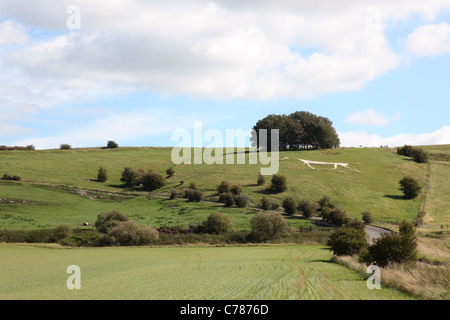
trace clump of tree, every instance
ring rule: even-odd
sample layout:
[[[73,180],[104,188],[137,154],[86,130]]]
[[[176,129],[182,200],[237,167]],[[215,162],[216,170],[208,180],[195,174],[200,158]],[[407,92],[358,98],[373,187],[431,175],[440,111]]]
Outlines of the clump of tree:
[[[112,149],[117,148],[120,146],[114,141],[110,140],[107,143],[106,149],[107,148]]]
[[[2,180],[15,181],[20,181],[23,179],[18,175],[12,175],[12,176],[6,173],[2,176],[1,180],[2,178]]]
[[[216,212],[217,213],[211,213],[208,217],[203,223],[203,226],[206,232],[216,234],[223,234],[229,232],[233,226],[233,224],[230,218],[220,213]]]
[[[339,256],[344,255],[352,255],[357,254],[368,246],[368,243],[366,238],[366,234],[364,230],[364,225],[362,222],[355,220],[351,220],[341,227],[334,232],[330,237],[327,243],[331,250],[334,254]]]
[[[73,228],[67,223],[59,223],[58,226],[53,229],[53,235],[56,240],[59,241],[68,237],[72,236],[74,233]]]
[[[166,168],[166,172],[167,178],[168,178],[172,177],[175,173],[175,169],[171,167],[170,166],[167,170]]]
[[[269,197],[262,197],[261,202],[261,208],[266,211],[272,210],[276,210],[279,206],[278,202],[276,200],[268,198]]]
[[[283,209],[284,207],[284,212],[289,215],[292,215],[296,213],[298,204],[297,203],[297,202],[293,197],[289,196],[285,198],[282,204]]]
[[[374,222],[374,220],[370,212],[366,211],[362,213],[361,212],[363,222],[366,224],[370,224]]]
[[[24,147],[25,146],[9,146],[1,145],[0,147],[0,151],[13,151],[17,150],[24,151],[31,151],[35,150],[35,146],[33,145],[28,145]]]
[[[414,226],[411,222],[402,221],[399,226],[399,233],[383,233],[380,238],[374,239],[374,243],[360,253],[360,261],[365,263],[368,265],[375,264],[381,267],[383,267],[391,263],[408,263],[417,261],[417,238]]]
[[[72,148],[70,144],[60,144],[60,149],[63,150],[67,150]]]
[[[301,212],[304,218],[309,218],[313,217],[316,213],[318,208],[316,203],[308,200],[303,200],[301,201],[300,201],[297,209]]]
[[[139,185],[141,189],[147,191],[152,191],[160,188],[165,185],[165,180],[164,176],[152,170],[146,170],[148,171],[141,170],[137,170],[127,167],[123,171],[120,181],[123,182],[125,187],[130,188],[134,188]]]
[[[427,163],[429,159],[428,155],[423,149],[415,147],[409,145],[405,145],[405,146],[397,148],[397,154],[413,158],[414,161],[418,163]]]
[[[258,121],[253,128],[254,134],[251,139],[253,146],[264,150],[271,151],[271,133],[273,129],[278,129],[279,150],[297,150],[301,148],[325,149],[338,147],[340,143],[338,135],[331,122],[328,118],[319,116],[305,111],[298,111],[288,115],[278,115],[272,114]],[[267,130],[267,144],[259,140],[260,130]]]
[[[250,220],[251,230],[251,235],[254,240],[259,241],[265,241],[272,240],[287,233],[289,229],[286,221],[280,213],[276,213],[272,212],[263,211],[258,213]]]
[[[287,190],[287,181],[286,177],[278,174],[274,174],[276,175],[273,175],[271,180],[271,184],[269,188],[270,191],[275,193],[279,193],[283,192]]]
[[[260,173],[258,175],[257,181],[257,185],[260,186],[264,185],[266,181],[265,176]]]
[[[97,180],[99,182],[106,182],[108,179],[109,175],[107,169],[101,167],[98,169]]]
[[[404,193],[404,198],[409,199],[415,199],[418,195],[420,193],[421,187],[417,181],[413,178],[408,176],[403,178],[403,179],[399,181],[400,186],[400,190]]]
[[[196,183],[191,181],[188,187],[185,192],[185,197],[191,202],[199,202],[202,200],[203,200],[204,195],[203,194],[199,189]]]
[[[108,211],[100,213],[97,217],[97,219],[95,223],[95,227],[99,232],[106,233],[112,228],[116,226],[121,222],[128,221],[129,219],[127,216],[120,211],[116,210],[111,210],[113,211]]]
[[[324,208],[321,212],[321,215],[323,220],[331,223],[337,226],[342,226],[350,220],[350,218],[349,218],[344,210],[338,207],[332,208],[326,207],[328,208]]]

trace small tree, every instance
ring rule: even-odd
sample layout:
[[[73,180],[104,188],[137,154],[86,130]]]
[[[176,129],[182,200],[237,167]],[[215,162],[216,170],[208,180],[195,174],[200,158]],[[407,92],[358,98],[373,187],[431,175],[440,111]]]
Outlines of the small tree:
[[[169,199],[173,200],[177,198],[178,197],[178,193],[177,190],[173,189],[170,191],[170,195]]]
[[[264,185],[266,180],[265,181],[265,176],[260,173],[258,174],[257,185],[260,186]]]
[[[240,208],[245,208],[249,204],[251,200],[250,199],[246,194],[240,193],[234,196],[234,201],[236,205]]]
[[[286,233],[288,229],[288,225],[282,215],[278,213],[268,212],[259,212],[250,220],[251,229],[251,233],[253,238],[258,241],[264,241],[271,240]]]
[[[223,194],[230,193],[231,191],[232,186],[231,183],[225,180],[218,185],[217,190],[219,194]]]
[[[172,177],[175,173],[175,169],[171,167],[170,167],[164,172],[166,172],[167,178],[168,178]]]
[[[412,156],[415,162],[420,163],[427,163],[428,161],[428,155],[423,149],[417,148],[413,151],[413,155]]]
[[[69,144],[61,144],[60,147],[61,150],[66,150],[71,149],[71,145]]]
[[[270,190],[277,193],[283,192],[287,190],[287,178],[281,175],[276,174],[272,176]]]
[[[73,228],[67,223],[61,223],[53,230],[53,234],[56,239],[57,240],[61,240],[74,234]]]
[[[335,204],[333,202],[328,196],[325,196],[321,198],[318,203],[320,208],[320,210],[324,210],[325,208],[329,208],[333,209],[335,208]]]
[[[234,199],[233,195],[229,192],[225,193],[224,193],[219,196],[219,201],[223,203],[226,207],[230,207],[234,205]]]
[[[130,220],[128,221],[124,221],[119,223],[108,231],[108,236],[111,242],[126,246],[135,245],[145,245],[150,243],[158,239],[159,235],[157,230],[149,226],[142,226],[138,225],[135,221]]]
[[[211,213],[208,217],[206,221],[202,222],[205,227],[208,233],[212,233],[219,234],[227,233],[231,229],[233,225],[231,220],[229,217],[225,216],[220,213]]]
[[[109,175],[108,174],[107,170],[105,168],[101,167],[100,167],[98,171],[97,179],[97,181],[102,182],[108,181],[107,180]]]
[[[122,175],[120,181],[123,182],[126,187],[131,188],[136,186],[138,182],[138,174],[134,169],[127,167],[123,169]]]
[[[188,199],[188,201],[193,202],[200,202],[203,198],[203,194],[201,191],[189,188],[188,187],[185,194]]]
[[[111,140],[107,142],[107,148],[117,148],[119,147],[117,143],[115,141],[111,141]]]
[[[189,189],[195,190],[199,190],[198,185],[194,182],[190,182],[188,186]]]
[[[327,244],[335,255],[352,255],[360,252],[361,249],[366,248],[368,244],[364,230],[356,226],[347,225],[336,230],[330,237]]]
[[[290,197],[286,197],[288,198],[285,198],[282,204],[283,207],[286,214],[287,213],[288,215],[292,215],[296,213],[297,207],[297,203],[294,198]]]
[[[369,224],[373,223],[374,220],[371,214],[371,213],[366,211],[362,213],[362,219],[365,224]]]
[[[273,210],[273,200],[270,199],[266,197],[263,197],[261,200],[261,208],[266,211],[271,210]]]
[[[129,220],[127,216],[121,212],[117,210],[113,210],[111,211],[107,211],[99,214],[95,223],[95,228],[99,231],[103,233],[104,233],[108,232],[111,228],[117,225],[121,222]]]
[[[316,203],[306,200],[304,200],[300,202],[298,206],[298,210],[302,212],[304,218],[308,218],[313,217],[317,210],[317,206]]]
[[[410,177],[404,177],[403,179],[399,181],[400,187],[400,189],[403,193],[405,198],[408,199],[415,199],[418,195],[421,189],[420,185],[419,184],[414,178]]]
[[[165,180],[164,176],[158,173],[151,170],[142,175],[140,183],[141,182],[144,190],[149,191],[157,190],[165,185]]]

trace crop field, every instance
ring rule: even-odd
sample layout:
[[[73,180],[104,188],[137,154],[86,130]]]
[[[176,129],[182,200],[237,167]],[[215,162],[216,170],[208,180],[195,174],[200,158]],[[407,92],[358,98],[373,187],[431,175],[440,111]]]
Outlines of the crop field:
[[[298,299],[305,300],[321,299],[386,300],[412,299],[396,290],[382,286],[380,290],[367,288],[366,279],[360,274],[341,265],[330,263],[331,253],[327,248],[316,246],[266,246],[244,247],[163,247],[93,248],[71,249],[57,246],[6,244],[0,244],[0,299],[140,299],[161,299],[165,300],[192,299],[231,300],[235,299],[256,300]],[[77,265],[80,269],[80,289],[68,290],[66,283],[69,275],[66,271],[69,265]]]

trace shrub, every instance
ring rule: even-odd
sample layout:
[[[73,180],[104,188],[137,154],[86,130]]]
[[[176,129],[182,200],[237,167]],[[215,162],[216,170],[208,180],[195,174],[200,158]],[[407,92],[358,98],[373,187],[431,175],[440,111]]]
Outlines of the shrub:
[[[260,186],[264,185],[266,180],[265,181],[265,176],[260,173],[258,174],[257,185]]]
[[[263,197],[261,200],[261,207],[262,209],[267,211],[269,210],[273,210],[274,202],[273,200],[266,197]]]
[[[398,148],[397,149],[397,154],[409,157],[413,157],[414,147],[409,145],[405,145],[405,146]]]
[[[134,169],[127,167],[123,169],[122,175],[120,181],[123,182],[126,187],[130,188],[136,186],[138,182],[138,174]]]
[[[142,174],[140,178],[140,182],[143,186],[143,190],[150,191],[156,190],[164,186],[165,184],[165,180],[164,176],[158,173],[151,170]]]
[[[111,228],[108,232],[108,236],[111,240],[112,243],[116,243],[120,245],[130,246],[131,245],[145,245],[150,243],[158,239],[159,235],[157,230],[149,226],[140,226],[134,221],[130,220],[128,221],[124,221]]]
[[[324,210],[325,208],[329,208],[333,209],[335,208],[335,204],[332,201],[328,196],[325,196],[321,198],[318,203],[320,208],[320,210]]]
[[[35,150],[35,146],[33,145],[28,145],[24,148],[27,148],[25,149],[31,151]]]
[[[375,263],[379,266],[383,267],[391,263],[405,263],[412,262],[417,260],[417,240],[414,228],[411,222],[401,221],[399,229],[399,234],[393,233],[383,233],[380,238],[374,240],[374,243],[361,253],[360,260],[368,265]]]
[[[298,210],[302,212],[304,218],[308,218],[313,217],[317,210],[317,206],[316,203],[306,200],[304,200],[300,202],[298,206]]]
[[[225,216],[220,213],[211,213],[208,217],[206,221],[202,222],[205,228],[208,233],[220,234],[227,233],[231,229],[233,225],[231,220],[230,218]]]
[[[224,203],[225,206],[228,207],[232,207],[230,206],[234,205],[234,198],[230,192],[226,193],[224,193],[219,196],[219,202]]]
[[[335,255],[352,255],[360,252],[361,249],[366,248],[368,244],[366,238],[366,234],[363,229],[349,225],[347,225],[336,230],[330,237],[327,244]]]
[[[234,196],[234,201],[236,205],[240,208],[245,208],[249,204],[251,200],[250,199],[246,194],[241,193]]]
[[[121,212],[117,210],[113,210],[111,211],[107,211],[99,214],[95,223],[95,228],[99,231],[103,233],[107,233],[111,228],[117,225],[121,222],[130,220],[128,218],[128,217]]]
[[[111,141],[111,140],[107,142],[107,148],[117,148],[119,147],[117,143],[115,141]]]
[[[270,190],[273,192],[278,193],[283,192],[287,190],[287,181],[286,177],[276,174],[272,176]]]
[[[5,173],[2,178],[2,180],[16,181],[20,181],[23,179],[20,176],[16,175],[10,176],[9,174]]]
[[[61,150],[66,150],[71,149],[71,145],[69,144],[61,144],[60,147]]]
[[[98,171],[97,179],[97,181],[102,182],[108,181],[107,180],[109,175],[108,174],[107,170],[105,168],[101,167],[100,167]]]
[[[253,238],[257,241],[264,241],[271,240],[278,236],[280,236],[287,233],[288,229],[288,225],[282,215],[278,213],[268,212],[259,212],[250,220],[251,230],[251,234]]]
[[[420,163],[427,163],[428,161],[428,154],[422,149],[415,149],[412,156],[415,162]]]
[[[336,208],[332,210],[329,216],[329,221],[334,224],[338,226],[341,226],[345,224],[349,219],[347,215],[346,216],[346,212],[339,208]]]
[[[290,197],[286,197],[288,198],[285,198],[282,204],[283,207],[286,214],[287,213],[289,215],[295,214],[297,209],[297,203],[294,198]]]
[[[175,169],[171,167],[170,167],[164,172],[166,172],[167,178],[168,178],[172,177],[175,173]]]
[[[230,193],[231,191],[232,186],[230,182],[224,180],[219,184],[217,188],[217,192],[220,194]]]
[[[178,196],[178,191],[174,189],[173,188],[170,192],[170,195],[169,199],[173,200],[177,198]]]
[[[73,235],[74,233],[73,229],[72,228],[69,224],[65,223],[61,223],[56,227],[54,228],[53,233],[54,236],[56,240],[61,240],[68,237]]]
[[[190,182],[188,186],[189,189],[195,190],[199,190],[198,185],[194,182]]]
[[[200,202],[203,198],[203,193],[200,191],[195,189],[189,188],[188,188],[185,193],[187,200],[193,202],[193,201],[198,202]]]
[[[233,195],[237,195],[241,193],[242,191],[242,186],[240,185],[233,185],[231,189],[232,190],[230,190]]]
[[[363,212],[362,215],[362,220],[363,220],[365,224],[369,224],[374,222],[374,220],[370,212]]]
[[[418,183],[414,178],[410,177],[404,177],[403,179],[399,181],[400,186],[400,190],[404,193],[404,198],[409,199],[413,199],[417,197],[421,189],[420,185]]]

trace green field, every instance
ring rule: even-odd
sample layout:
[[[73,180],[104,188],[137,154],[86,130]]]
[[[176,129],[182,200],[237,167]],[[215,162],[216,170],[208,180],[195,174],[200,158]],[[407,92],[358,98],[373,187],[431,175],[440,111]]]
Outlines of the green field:
[[[268,246],[246,247],[166,247],[92,248],[72,249],[34,245],[0,244],[0,299],[123,299],[204,300],[228,300],[239,299],[252,300],[307,299],[398,300],[411,298],[395,290],[383,286],[380,290],[368,290],[364,276],[343,266],[329,262],[332,255],[327,248],[315,246]],[[68,290],[66,283],[69,276],[66,272],[68,265],[78,265],[81,272],[81,289]]]
[[[246,228],[253,210],[236,208],[226,209],[219,204],[189,204],[184,201],[169,202],[161,199],[149,200],[149,193],[135,192],[126,197],[118,194],[131,194],[121,186],[120,178],[124,167],[152,169],[163,174],[168,167],[175,167],[176,174],[167,180],[166,186],[152,193],[154,195],[168,195],[171,189],[177,189],[181,194],[191,181],[195,181],[206,196],[206,200],[217,201],[216,187],[223,179],[235,184],[240,184],[253,201],[253,206],[258,205],[262,196],[269,196],[281,202],[289,194],[298,200],[308,199],[316,202],[326,194],[345,210],[350,217],[361,218],[361,212],[369,210],[377,223],[394,223],[403,219],[411,221],[415,220],[424,200],[425,191],[415,200],[404,201],[397,182],[405,175],[414,176],[426,190],[428,165],[416,163],[405,157],[398,156],[395,149],[380,148],[292,151],[279,153],[280,165],[279,173],[288,177],[288,191],[274,195],[265,193],[270,179],[269,175],[264,186],[256,186],[256,180],[261,165],[240,164],[208,165],[172,165],[170,148],[127,148],[109,149],[92,148],[86,149],[29,151],[9,151],[0,153],[0,173],[17,174],[23,179],[20,183],[4,181],[0,182],[0,211],[0,229],[20,229],[51,228],[62,222],[78,225],[85,221],[93,223],[98,213],[111,209],[119,209],[139,222],[154,225],[199,223],[211,212],[220,211],[233,217],[237,229]],[[433,161],[431,185],[426,208],[435,223],[450,216],[447,204],[449,200],[447,181],[448,173],[448,158]],[[350,169],[340,167],[336,170],[330,170],[331,166],[317,165],[315,171],[300,162],[299,158],[317,161],[350,163]],[[105,183],[95,182],[97,171],[101,165],[109,171],[110,179]],[[434,146],[433,154],[440,156],[450,154],[450,146]],[[289,221],[298,225],[310,226],[309,221]],[[97,191],[112,193],[117,195],[95,193]]]

